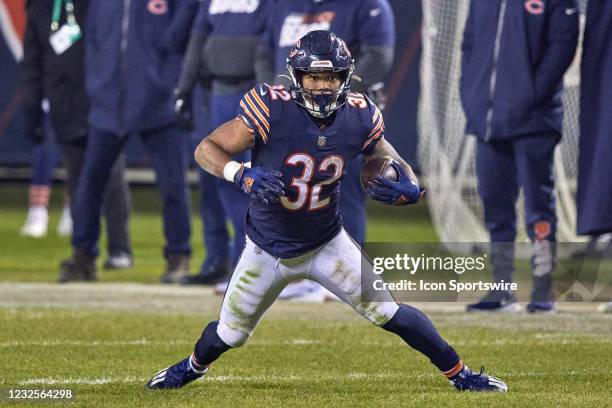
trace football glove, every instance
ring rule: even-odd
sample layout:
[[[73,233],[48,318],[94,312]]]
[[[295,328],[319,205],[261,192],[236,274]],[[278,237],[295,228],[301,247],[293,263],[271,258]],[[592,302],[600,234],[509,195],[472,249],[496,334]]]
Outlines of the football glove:
[[[412,181],[406,173],[402,166],[395,161],[390,164],[396,171],[399,177],[397,182],[392,181],[378,174],[373,181],[369,182],[366,191],[369,197],[377,201],[392,205],[405,205],[417,203],[425,193],[425,189],[421,190],[416,182]]]
[[[284,184],[279,178],[283,175],[278,171],[274,171],[260,167],[250,168],[243,165],[234,177],[234,181],[239,187],[243,191],[248,194],[256,197],[267,204],[274,203],[278,203],[281,196],[284,196]]]
[[[192,97],[191,93],[181,91],[179,88],[174,91],[173,104],[173,110],[176,118],[180,127],[186,130],[193,130],[193,118],[192,101]]]

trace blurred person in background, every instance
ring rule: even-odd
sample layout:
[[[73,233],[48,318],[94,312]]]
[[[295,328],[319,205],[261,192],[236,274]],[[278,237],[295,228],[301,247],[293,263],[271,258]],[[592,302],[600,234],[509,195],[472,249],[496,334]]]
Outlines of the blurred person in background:
[[[172,0],[110,0],[90,2],[86,38],[86,87],[90,102],[88,118],[89,132],[84,164],[73,206],[74,231],[72,241],[73,255],[60,264],[60,281],[97,280],[95,261],[98,254],[99,225],[103,194],[113,168],[130,135],[138,134],[151,157],[156,174],[163,210],[163,228],[166,242],[163,252],[167,266],[161,278],[164,283],[177,282],[188,273],[191,250],[189,196],[186,179],[188,160],[188,135],[178,129],[172,109],[172,91],[177,80],[181,62],[181,51],[175,49],[171,37],[175,33],[173,19],[183,15],[181,7],[191,6],[191,2]]]
[[[49,218],[48,208],[50,195],[52,191],[53,171],[59,159],[59,155],[52,129],[48,123],[48,101],[43,99],[42,106],[36,109],[45,111],[44,125],[36,124],[34,129],[28,127],[39,120],[25,117],[25,136],[31,139],[34,144],[32,151],[31,162],[32,174],[28,191],[28,211],[25,222],[20,231],[21,235],[36,238],[42,238],[47,234]],[[64,207],[57,228],[58,236],[70,236],[72,229],[72,221],[70,211],[70,202],[68,194],[64,194]],[[26,95],[27,100],[31,95]]]
[[[590,0],[588,4],[581,67],[581,136],[579,142],[579,172],[577,198],[577,233],[581,235],[592,235],[594,243],[599,243],[600,251],[609,245],[612,231],[612,170],[610,159],[612,155],[612,118],[607,114],[612,102],[612,43],[610,39],[612,20],[612,3],[600,0]]]
[[[256,56],[256,66],[257,82],[290,87],[290,81],[285,75],[288,54],[299,38],[313,30],[327,30],[332,31],[345,40],[352,54],[356,58],[355,80],[351,84],[351,91],[366,94],[383,112],[385,107],[384,81],[392,66],[395,46],[395,24],[393,12],[387,0],[286,0],[276,2],[269,16],[267,26]],[[363,161],[361,155],[351,161],[347,167],[346,175],[340,188],[340,211],[345,229],[351,237],[361,246],[365,241],[366,221],[365,193],[362,189],[359,176]],[[325,298],[325,292],[319,284],[309,281],[298,281],[286,287],[279,299],[300,299],[306,301],[319,301]]]
[[[37,145],[34,157],[34,180],[46,178],[49,183],[55,162],[49,146],[49,133],[53,132],[60,148],[67,172],[67,197],[74,197],[83,164],[87,139],[87,124],[88,100],[85,93],[84,74],[84,41],[82,37],[84,32],[88,5],[88,0],[30,0],[26,3],[27,19],[23,68],[25,125],[26,133]],[[104,205],[108,237],[108,256],[104,267],[111,269],[127,268],[132,264],[130,240],[128,230],[130,201],[129,190],[124,177],[124,160],[122,155],[114,166],[109,179]],[[46,209],[50,189],[48,185],[33,191],[30,189],[30,200]],[[59,227],[66,236],[71,233],[70,211],[65,209]],[[52,126],[46,126],[47,116]]]
[[[203,0],[193,26],[178,85],[175,91],[175,109],[179,122],[191,129],[194,121],[200,125],[196,127],[196,144],[215,128],[233,118],[243,94],[255,85],[254,59],[256,49],[265,26],[270,0],[257,0],[249,2],[236,2],[232,0]],[[233,184],[210,175],[198,166],[200,198],[200,213],[204,226],[204,239],[207,255],[198,273],[181,280],[185,284],[212,284],[227,281],[241,251],[245,244],[245,220],[248,198]],[[202,113],[204,103],[208,104],[209,120],[205,121],[193,116]],[[194,99],[195,87],[205,87],[209,100],[205,102],[202,89]],[[229,218],[233,226],[234,234],[231,244],[226,222]],[[234,158],[242,163],[250,160],[249,151]],[[202,121],[208,126],[202,128]]]
[[[533,284],[528,312],[533,313],[555,311],[552,296],[552,276],[556,261],[556,223],[555,186],[553,172],[554,151],[561,137],[563,117],[562,95],[564,74],[574,58],[578,37],[578,12],[574,0],[472,0],[463,38],[462,73],[460,84],[460,95],[467,121],[466,133],[477,137],[476,170],[479,194],[483,204],[485,225],[490,235],[491,245],[490,261],[493,268],[493,277],[496,282],[512,282],[514,270],[514,242],[516,238],[516,203],[520,187],[525,196],[526,229],[533,246],[532,264]],[[521,308],[512,292],[505,291],[492,291],[476,303],[468,305],[467,310],[473,312],[519,312]]]
[[[608,257],[612,256],[612,245],[609,240],[612,235],[612,162],[612,118],[609,113],[612,102],[612,2],[603,0],[589,0],[588,4],[581,65],[581,103],[580,114],[581,135],[579,141],[579,165],[577,199],[577,234],[593,236],[587,254]],[[603,312],[612,313],[612,302],[600,306]]]

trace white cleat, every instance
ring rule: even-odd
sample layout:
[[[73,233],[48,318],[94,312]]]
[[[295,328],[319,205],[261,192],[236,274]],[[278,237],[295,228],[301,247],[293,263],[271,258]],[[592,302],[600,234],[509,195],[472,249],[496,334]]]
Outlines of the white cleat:
[[[57,228],[57,235],[67,237],[72,235],[73,223],[69,206],[64,206]]]
[[[41,206],[29,207],[25,224],[22,227],[20,231],[22,236],[27,236],[35,238],[41,238],[45,236],[47,232],[48,222],[48,211],[46,207]]]

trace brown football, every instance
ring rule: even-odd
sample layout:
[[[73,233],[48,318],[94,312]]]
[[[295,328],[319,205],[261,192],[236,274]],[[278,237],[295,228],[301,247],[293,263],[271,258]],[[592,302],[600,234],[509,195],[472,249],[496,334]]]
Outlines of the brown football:
[[[375,158],[368,161],[363,167],[361,171],[361,180],[362,186],[365,190],[369,182],[374,180],[377,175],[380,175],[392,181],[398,181],[399,177],[396,170],[390,164],[395,161],[389,156],[384,156],[386,157]]]

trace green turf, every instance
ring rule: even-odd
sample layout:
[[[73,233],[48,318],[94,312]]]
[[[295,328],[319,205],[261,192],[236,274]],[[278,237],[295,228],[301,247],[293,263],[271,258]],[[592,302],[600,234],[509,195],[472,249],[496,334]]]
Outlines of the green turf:
[[[21,238],[17,232],[25,216],[26,188],[22,185],[0,185],[0,388],[56,389],[67,388],[76,391],[76,399],[67,406],[92,407],[388,407],[497,406],[502,407],[611,406],[612,317],[585,312],[568,312],[553,316],[493,316],[488,318],[460,313],[461,307],[427,312],[443,334],[475,370],[482,365],[506,381],[511,389],[507,395],[457,394],[423,356],[408,348],[399,338],[372,326],[342,304],[334,303],[319,305],[276,302],[247,346],[227,353],[214,365],[206,379],[176,392],[146,392],[142,386],[153,373],[189,353],[205,324],[217,316],[221,299],[208,290],[154,285],[163,267],[161,228],[158,198],[151,188],[134,188],[134,213],[130,225],[137,263],[131,271],[102,273],[102,282],[133,281],[147,284],[124,283],[67,285],[44,284],[56,280],[58,262],[69,253],[68,239],[59,239],[53,232],[59,214],[61,191],[53,192],[50,235],[40,240]],[[368,241],[436,241],[425,207],[394,208],[371,205]],[[199,222],[194,215],[194,266],[203,258]],[[11,403],[0,401],[0,406],[40,406],[44,403]]]
[[[340,304],[309,305],[275,304],[247,346],[228,353],[215,363],[206,380],[195,383],[179,391],[149,392],[142,389],[146,380],[159,369],[189,353],[205,322],[214,318],[219,299],[203,295],[201,301],[208,304],[207,311],[200,313],[179,310],[175,312],[111,311],[108,304],[91,309],[77,302],[67,308],[0,308],[0,322],[3,329],[0,335],[0,388],[70,388],[76,392],[76,406],[97,407],[150,406],[220,407],[225,406],[281,407],[360,406],[512,406],[605,406],[610,404],[612,344],[609,332],[585,333],[571,316],[542,317],[508,316],[507,328],[500,317],[495,317],[490,328],[477,317],[454,313],[430,314],[443,334],[455,345],[466,361],[483,365],[509,383],[510,391],[507,395],[457,394],[426,360],[403,344],[396,336],[377,329]],[[534,319],[547,319],[549,323],[546,329],[534,328]],[[595,327],[605,323],[604,316],[587,317]]]
[[[0,184],[0,252],[0,281],[55,281],[59,262],[70,255],[69,239],[57,236],[55,229],[60,216],[62,195],[61,187],[54,189],[50,208],[49,234],[41,240],[20,236],[18,232],[25,219],[27,208],[27,186],[23,184],[5,184]],[[132,188],[133,210],[130,223],[130,231],[134,250],[135,266],[127,272],[110,272],[101,274],[102,281],[120,281],[157,282],[164,267],[162,252],[163,241],[160,203],[155,189],[150,187]],[[368,225],[367,236],[368,241],[393,242],[400,242],[418,239],[422,242],[436,242],[437,238],[433,229],[425,206],[396,208],[370,203],[369,210],[370,221]],[[193,254],[192,261],[192,271],[196,271],[203,259],[205,252],[202,242],[202,228],[199,216],[194,212],[197,207],[195,192],[193,196],[192,239]],[[102,255],[99,259],[99,267],[102,263],[105,255],[105,238],[103,234],[101,243]]]

